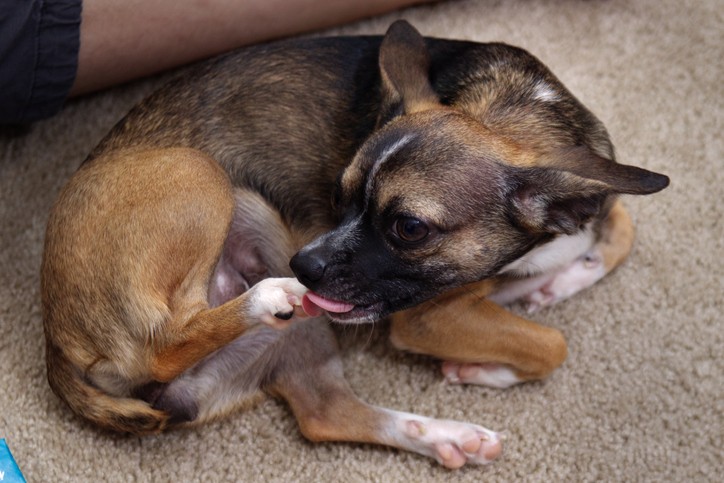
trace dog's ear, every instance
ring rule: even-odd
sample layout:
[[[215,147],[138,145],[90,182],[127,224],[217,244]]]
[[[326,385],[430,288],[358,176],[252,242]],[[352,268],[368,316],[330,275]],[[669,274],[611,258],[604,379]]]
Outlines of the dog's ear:
[[[379,66],[381,77],[382,101],[377,126],[380,127],[396,116],[406,113],[412,113],[440,106],[439,100],[429,81],[430,57],[424,39],[418,31],[407,22],[403,20],[398,20],[390,26],[380,46],[379,59]]]
[[[540,165],[553,167],[567,171],[582,177],[603,182],[612,187],[616,193],[625,194],[643,195],[655,193],[667,187],[670,179],[664,175],[633,166],[620,164],[593,153],[589,148],[582,146],[560,149],[553,152],[546,161],[542,161]]]
[[[512,172],[509,197],[512,216],[520,226],[534,233],[573,234],[600,212],[609,195],[622,194],[632,194],[641,195],[654,193],[663,189],[669,184],[669,177],[640,168],[619,164],[596,155],[585,149],[576,149],[557,154],[554,160],[542,166],[523,168],[511,167]]]

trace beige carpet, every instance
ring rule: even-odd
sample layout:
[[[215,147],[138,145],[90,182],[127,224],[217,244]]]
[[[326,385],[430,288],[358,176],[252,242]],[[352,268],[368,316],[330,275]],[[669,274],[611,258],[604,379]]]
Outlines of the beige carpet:
[[[439,417],[467,420],[509,433],[504,456],[490,467],[468,467],[454,474],[419,456],[367,445],[307,443],[284,405],[269,400],[254,410],[202,428],[142,439],[101,433],[73,416],[50,391],[45,378],[38,272],[47,213],[59,189],[86,154],[123,113],[160,80],[137,83],[72,103],[59,116],[20,132],[1,132],[0,144],[0,429],[28,481],[378,481],[671,482],[723,481],[724,354],[724,148],[722,138],[724,83],[724,4],[719,0],[505,1],[455,1],[411,9],[342,28],[332,33],[382,33],[393,19],[408,18],[425,34],[488,41],[499,40],[525,47],[548,64],[564,83],[608,125],[621,161],[668,173],[673,182],[667,190],[651,197],[626,200],[638,224],[638,239],[632,256],[620,270],[590,290],[533,318],[563,330],[570,342],[570,359],[547,381],[504,390],[443,385],[436,361],[393,352],[382,335],[362,327],[344,334],[346,372],[358,394],[377,404]]]

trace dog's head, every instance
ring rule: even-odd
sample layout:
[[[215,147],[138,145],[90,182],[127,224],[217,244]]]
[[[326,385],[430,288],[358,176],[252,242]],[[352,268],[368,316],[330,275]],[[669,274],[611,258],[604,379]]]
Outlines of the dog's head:
[[[669,181],[665,176],[606,160],[579,146],[556,150],[549,162],[490,131],[486,126],[461,111],[441,105],[428,80],[429,59],[423,38],[407,23],[397,22],[389,29],[379,52],[384,97],[377,130],[363,145],[339,178],[334,203],[341,221],[338,227],[313,241],[293,257],[290,265],[300,281],[313,291],[314,301],[335,320],[351,322],[371,321],[422,302],[450,288],[496,275],[504,267],[536,246],[562,234],[573,234],[600,212],[609,196],[619,193],[645,194],[663,189]]]

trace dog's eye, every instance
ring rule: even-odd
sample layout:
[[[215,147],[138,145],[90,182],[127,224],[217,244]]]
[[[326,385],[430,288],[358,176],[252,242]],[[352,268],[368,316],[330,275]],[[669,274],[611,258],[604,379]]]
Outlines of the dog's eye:
[[[424,221],[411,217],[403,216],[395,219],[392,229],[397,237],[404,242],[411,243],[419,242],[426,238],[430,232],[430,229]]]

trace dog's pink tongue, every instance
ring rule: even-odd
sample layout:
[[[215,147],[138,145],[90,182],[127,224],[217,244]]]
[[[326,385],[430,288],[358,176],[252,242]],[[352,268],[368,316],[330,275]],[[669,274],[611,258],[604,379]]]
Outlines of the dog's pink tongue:
[[[305,312],[311,316],[315,316],[320,315],[322,310],[323,310],[333,313],[345,313],[350,311],[356,306],[344,302],[327,299],[310,291],[308,291],[304,296],[302,300],[302,305]]]

